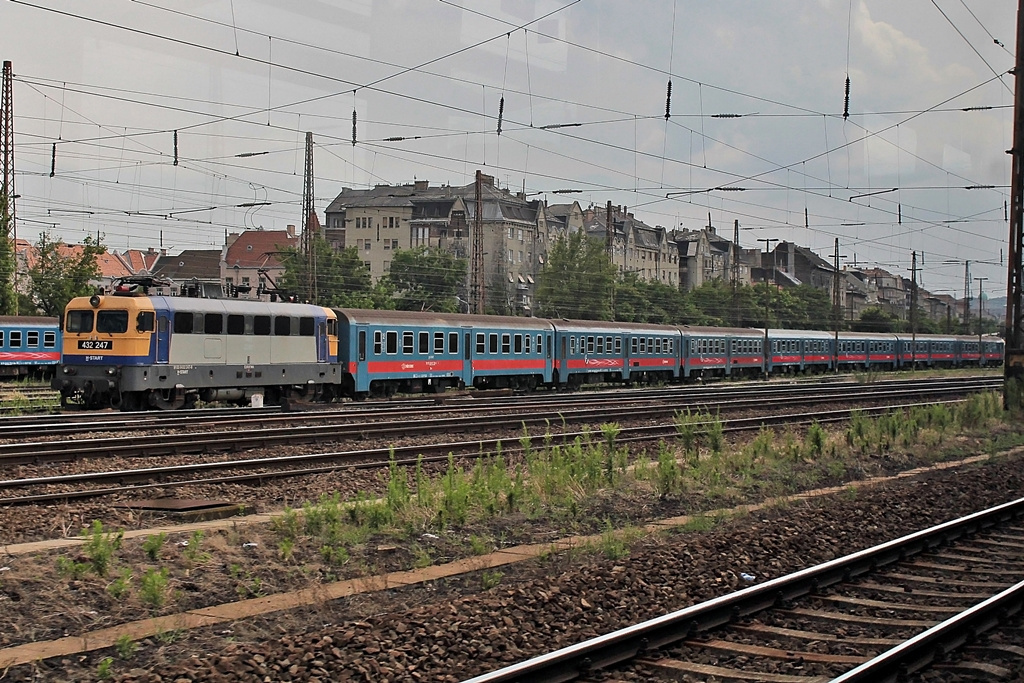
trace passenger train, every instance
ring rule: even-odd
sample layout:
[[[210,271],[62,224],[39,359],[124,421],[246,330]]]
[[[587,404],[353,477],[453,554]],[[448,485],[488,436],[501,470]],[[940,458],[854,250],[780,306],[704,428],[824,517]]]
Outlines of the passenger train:
[[[997,337],[857,333],[770,329],[725,328],[376,310],[334,309],[299,303],[151,296],[141,287],[119,287],[112,293],[76,298],[67,305],[63,326],[63,361],[51,383],[66,404],[127,410],[186,407],[201,401],[249,402],[258,393],[268,403],[390,396],[397,392],[441,392],[448,388],[577,388],[586,383],[672,382],[715,376],[749,376],[844,369],[884,369],[999,365],[1003,358],[1003,340]]]
[[[60,362],[61,347],[59,322],[57,318],[38,316],[0,316],[0,378],[7,379],[33,378],[46,379],[52,377]]]

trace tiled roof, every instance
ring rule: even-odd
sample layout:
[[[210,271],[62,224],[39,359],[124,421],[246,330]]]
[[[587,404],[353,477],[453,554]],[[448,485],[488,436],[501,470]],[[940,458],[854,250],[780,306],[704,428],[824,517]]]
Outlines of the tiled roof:
[[[220,280],[220,264],[221,250],[200,250],[183,250],[180,254],[163,257],[160,261],[156,274],[178,282],[195,278],[201,280]]]
[[[277,254],[288,247],[297,247],[299,243],[298,237],[289,235],[287,231],[259,230],[250,230],[243,233],[228,247],[225,259],[228,268],[236,265],[247,268],[272,267],[280,267],[280,262]]]

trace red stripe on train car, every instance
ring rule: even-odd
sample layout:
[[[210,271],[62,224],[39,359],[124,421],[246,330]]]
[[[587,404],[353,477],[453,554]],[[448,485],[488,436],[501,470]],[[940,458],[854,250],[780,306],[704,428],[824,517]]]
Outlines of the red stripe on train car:
[[[530,358],[528,359],[492,359],[486,360],[480,359],[472,361],[472,367],[474,371],[495,370],[544,370],[546,366],[545,358]]]
[[[674,366],[675,362],[675,358],[630,358],[630,365],[634,367],[659,367]]]
[[[760,365],[763,359],[762,356],[749,356],[745,357],[734,357],[732,360],[733,364],[755,364]]]
[[[606,369],[622,368],[624,361],[620,358],[589,358],[585,359],[567,359],[566,364],[568,369]]]
[[[707,358],[694,357],[690,357],[687,362],[692,366],[695,365],[725,365],[727,360],[723,357]]]
[[[932,358],[935,359],[952,359],[955,357],[954,354],[941,354],[935,353],[937,354],[932,354]]]
[[[0,352],[0,361],[41,361],[45,360],[52,361],[60,361],[60,356],[59,352],[16,352],[9,351],[5,352]]]
[[[810,362],[828,362],[831,360],[831,356],[825,355],[805,355],[805,361]]]
[[[891,354],[883,354],[879,355],[874,355],[869,357],[871,361],[891,361],[895,360],[895,355]]]
[[[840,355],[838,358],[840,362],[863,362],[867,360],[867,355],[849,354],[845,355]]]
[[[772,356],[772,363],[799,363],[802,358],[798,355],[788,355],[786,356]]]
[[[429,372],[442,372],[461,371],[463,367],[463,360],[410,360],[406,361],[375,361],[366,363],[369,373],[374,374],[379,373],[384,374]]]

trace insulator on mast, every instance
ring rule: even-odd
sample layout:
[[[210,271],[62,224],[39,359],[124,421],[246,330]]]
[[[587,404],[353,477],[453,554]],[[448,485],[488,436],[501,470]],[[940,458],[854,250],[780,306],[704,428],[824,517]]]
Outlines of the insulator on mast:
[[[670,118],[671,114],[671,104],[672,82],[671,80],[668,80],[667,87],[666,106],[665,113],[665,117],[666,121]]]
[[[845,83],[845,94],[844,111],[843,116],[844,120],[848,119],[849,115],[850,88],[850,79],[847,75]]]
[[[497,135],[501,136],[502,128],[503,115],[504,103],[504,96],[501,96],[499,104],[499,111],[497,125]]]
[[[357,142],[357,113],[356,109],[353,109],[352,118],[352,145],[355,146]]]
[[[179,162],[178,155],[178,132],[176,129],[173,134],[173,165],[177,167]]]
[[[52,147],[51,156],[51,167],[49,177],[55,177],[55,170],[56,148],[56,143],[53,143]]]

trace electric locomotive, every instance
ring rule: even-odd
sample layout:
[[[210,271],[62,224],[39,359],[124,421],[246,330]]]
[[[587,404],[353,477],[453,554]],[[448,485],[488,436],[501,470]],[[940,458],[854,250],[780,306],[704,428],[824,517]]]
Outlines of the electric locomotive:
[[[127,410],[188,407],[198,400],[245,403],[258,393],[269,402],[286,404],[292,399],[330,399],[340,381],[337,359],[337,320],[333,310],[305,304],[147,295],[152,279],[135,280],[117,285],[112,293],[72,299],[65,311],[62,368],[50,385],[60,391],[63,405],[76,404],[88,408],[112,407]]]

